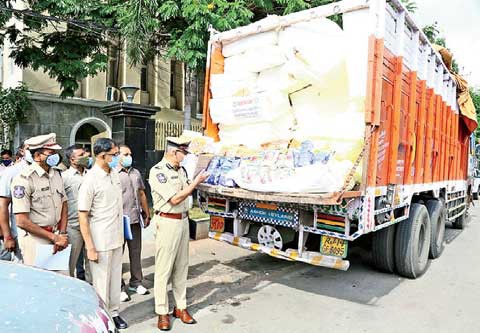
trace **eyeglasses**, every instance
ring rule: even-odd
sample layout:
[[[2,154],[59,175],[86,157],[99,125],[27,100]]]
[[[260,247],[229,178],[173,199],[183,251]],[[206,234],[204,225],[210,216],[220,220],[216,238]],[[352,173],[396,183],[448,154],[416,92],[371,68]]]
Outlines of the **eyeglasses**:
[[[119,152],[115,153],[111,154],[113,153],[105,153],[105,155],[115,156],[114,157],[121,155],[120,154]]]

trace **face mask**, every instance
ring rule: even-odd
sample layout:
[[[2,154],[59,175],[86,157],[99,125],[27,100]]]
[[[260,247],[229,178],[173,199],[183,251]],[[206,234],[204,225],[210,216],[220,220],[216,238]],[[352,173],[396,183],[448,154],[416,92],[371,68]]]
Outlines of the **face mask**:
[[[76,164],[81,167],[87,168],[89,163],[89,157],[87,156],[82,156],[84,157],[80,157],[76,160]]]
[[[3,165],[7,167],[12,163],[12,160],[3,160]]]
[[[93,163],[93,159],[92,157],[88,157],[88,162],[87,169],[90,169],[92,167]]]
[[[118,164],[119,160],[119,156],[112,156],[112,161],[108,163],[108,166],[112,169],[116,168]]]
[[[58,154],[51,154],[53,155],[49,155],[46,160],[47,165],[51,167],[54,167],[58,165],[60,161],[60,155]]]
[[[34,162],[33,159],[32,155],[30,151],[31,150],[25,150],[24,156],[24,160],[29,163],[33,163]]]
[[[132,164],[133,161],[132,156],[124,156],[121,163],[122,167],[127,168],[129,168]]]

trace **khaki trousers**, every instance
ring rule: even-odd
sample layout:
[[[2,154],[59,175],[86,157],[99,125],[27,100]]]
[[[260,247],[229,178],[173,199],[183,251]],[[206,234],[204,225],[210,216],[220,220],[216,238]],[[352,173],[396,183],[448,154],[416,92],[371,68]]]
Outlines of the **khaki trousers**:
[[[188,269],[189,260],[188,256],[189,248],[189,229],[188,218],[181,220],[165,218],[155,215],[153,221],[156,228],[155,241],[156,245],[155,268],[154,285],[155,307],[155,312],[159,315],[163,315],[168,314],[169,310],[167,285],[171,277],[173,293],[177,308],[182,309],[186,309],[186,292]]]
[[[98,251],[98,262],[88,261],[90,266],[90,271],[94,288],[105,303],[107,308],[112,316],[118,316],[118,312],[120,303],[122,264],[122,246],[115,249],[107,251]]]
[[[22,230],[21,232],[19,229],[19,243],[21,251],[23,258],[23,262],[25,265],[34,266],[36,259],[36,254],[37,244],[42,244],[53,245],[49,240],[31,235]],[[68,275],[68,271],[54,271],[64,275]]]
[[[72,246],[71,251],[69,262],[69,272],[70,276],[75,277],[76,264],[83,248],[84,242],[83,238],[80,231],[79,227],[72,227],[68,226],[67,228],[69,244]],[[86,281],[91,283],[91,279],[89,265],[87,264],[85,268]]]

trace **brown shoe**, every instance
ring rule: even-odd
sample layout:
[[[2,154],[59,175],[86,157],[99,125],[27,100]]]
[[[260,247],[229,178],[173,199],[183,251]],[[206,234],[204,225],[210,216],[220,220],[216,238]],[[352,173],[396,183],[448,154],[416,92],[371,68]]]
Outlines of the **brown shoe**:
[[[175,307],[173,311],[173,315],[176,319],[177,318],[181,319],[182,322],[186,324],[195,324],[196,322],[196,320],[188,313],[187,309],[178,309]]]
[[[170,317],[167,313],[166,315],[159,315],[158,318],[158,323],[157,325],[158,329],[162,330],[163,331],[169,331],[171,328],[170,321]]]

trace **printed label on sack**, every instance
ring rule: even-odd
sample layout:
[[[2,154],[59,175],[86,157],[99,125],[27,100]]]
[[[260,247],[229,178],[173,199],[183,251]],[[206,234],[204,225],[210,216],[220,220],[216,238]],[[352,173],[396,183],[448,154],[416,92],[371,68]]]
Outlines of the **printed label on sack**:
[[[235,99],[232,102],[232,112],[235,118],[242,119],[247,119],[256,118],[260,115],[261,107],[261,98],[257,96],[250,96],[252,97],[247,97]]]

